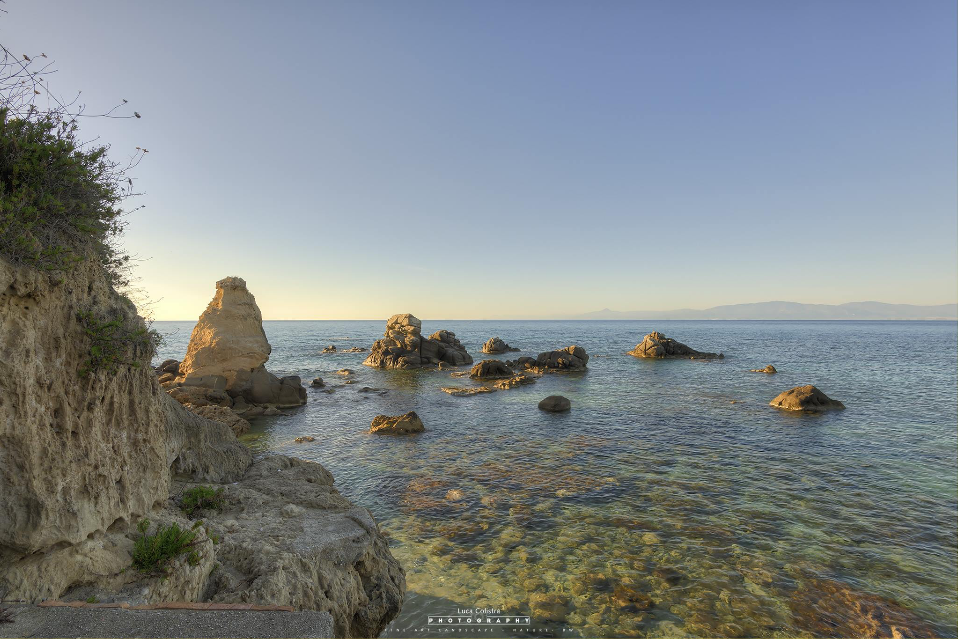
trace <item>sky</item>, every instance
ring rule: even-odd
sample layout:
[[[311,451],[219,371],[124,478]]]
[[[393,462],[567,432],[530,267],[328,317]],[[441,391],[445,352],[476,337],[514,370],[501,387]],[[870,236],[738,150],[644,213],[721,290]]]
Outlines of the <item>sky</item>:
[[[828,304],[867,300],[919,304],[953,303],[958,297],[958,6],[953,0],[659,1],[480,1],[165,2],[7,0],[0,15],[0,42],[16,53],[45,53],[57,63],[51,86],[65,95],[80,90],[91,112],[127,99],[141,120],[84,120],[82,134],[110,143],[118,160],[142,145],[150,152],[135,174],[143,208],[130,215],[125,245],[137,259],[136,274],[157,320],[193,320],[207,307],[217,280],[231,274],[245,278],[266,319],[380,319],[402,311],[435,319],[550,318],[608,308],[626,311],[689,308],[773,300]]]

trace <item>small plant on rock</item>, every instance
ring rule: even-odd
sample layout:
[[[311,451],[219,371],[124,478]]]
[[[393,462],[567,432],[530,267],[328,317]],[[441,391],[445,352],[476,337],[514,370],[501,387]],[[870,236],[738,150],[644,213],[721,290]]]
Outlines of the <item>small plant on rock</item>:
[[[154,534],[147,534],[149,527],[149,520],[143,519],[138,526],[141,536],[135,540],[132,556],[133,560],[133,567],[142,572],[165,574],[170,562],[181,554],[188,552],[197,543],[195,531],[182,529],[175,522],[168,526],[159,526]]]
[[[215,489],[209,486],[198,486],[188,490],[183,493],[181,501],[181,508],[186,515],[191,517],[196,512],[202,510],[218,510],[222,509],[224,503],[223,488]]]

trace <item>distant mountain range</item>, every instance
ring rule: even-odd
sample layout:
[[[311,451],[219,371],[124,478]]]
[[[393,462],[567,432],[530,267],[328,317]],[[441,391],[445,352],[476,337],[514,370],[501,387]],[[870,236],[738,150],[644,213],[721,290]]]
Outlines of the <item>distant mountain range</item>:
[[[565,317],[565,319],[588,319],[697,320],[958,320],[958,304],[948,304],[928,306],[874,302],[854,302],[837,305],[813,304],[779,301],[717,306],[701,310],[695,309],[681,309],[666,311],[638,311],[624,312],[607,309]]]

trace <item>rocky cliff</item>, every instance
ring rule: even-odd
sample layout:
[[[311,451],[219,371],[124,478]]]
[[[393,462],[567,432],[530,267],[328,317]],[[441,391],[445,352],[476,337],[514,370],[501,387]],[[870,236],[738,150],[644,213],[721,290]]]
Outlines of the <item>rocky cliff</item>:
[[[369,512],[348,502],[333,488],[331,476],[319,465],[272,455],[255,464],[228,426],[193,414],[162,391],[148,362],[153,351],[150,336],[132,304],[113,290],[98,263],[83,262],[58,281],[25,267],[15,267],[0,258],[0,590],[6,598],[33,601],[91,591],[101,601],[211,600],[279,604],[331,611],[338,635],[376,636],[399,611],[405,588],[404,576]],[[190,523],[175,502],[185,485],[223,483],[229,499],[217,532],[199,532],[194,556],[178,558],[163,577],[129,569],[138,521]],[[236,362],[253,363],[256,340],[237,341]],[[192,363],[201,371],[203,351],[194,349]],[[264,522],[276,525],[263,535]]]

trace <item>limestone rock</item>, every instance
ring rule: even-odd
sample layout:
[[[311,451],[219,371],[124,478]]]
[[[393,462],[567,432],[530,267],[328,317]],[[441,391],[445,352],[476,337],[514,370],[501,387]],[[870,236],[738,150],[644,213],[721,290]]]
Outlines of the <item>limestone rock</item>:
[[[723,354],[710,353],[697,351],[658,332],[652,332],[644,337],[642,342],[637,345],[633,350],[628,352],[629,355],[640,358],[702,359],[711,359],[724,358]]]
[[[508,352],[519,351],[520,349],[512,347],[498,337],[492,337],[482,346],[482,352],[488,354],[496,354]]]
[[[228,426],[236,436],[242,435],[250,430],[251,426],[247,420],[237,414],[230,408],[214,405],[198,406],[187,404],[186,407],[196,414],[211,420],[222,423]]]
[[[372,420],[370,431],[372,433],[400,435],[405,434],[412,434],[422,432],[425,430],[421,420],[415,410],[400,416],[393,416],[379,415]]]
[[[470,377],[474,379],[499,379],[512,377],[514,374],[513,370],[503,362],[499,360],[483,360],[474,366],[470,373]]]
[[[769,374],[777,374],[777,369],[772,365],[768,365],[761,369],[750,369],[750,372],[764,373]]]
[[[538,407],[541,410],[549,412],[563,412],[571,410],[571,402],[567,397],[555,395],[547,397],[539,402]]]
[[[810,412],[821,412],[829,410],[842,410],[846,408],[842,402],[831,399],[813,385],[807,385],[793,388],[778,395],[771,401],[769,405],[786,410]]]
[[[250,371],[263,365],[268,359],[271,349],[262,326],[262,315],[254,297],[247,289],[245,280],[237,277],[227,277],[217,282],[215,296],[194,327],[186,355],[180,366],[180,374],[185,379],[210,375],[221,375],[227,378],[228,387],[232,387],[233,377],[238,371]]]
[[[388,321],[384,337],[373,344],[370,354],[363,363],[367,366],[390,369],[411,369],[437,365],[443,363],[455,366],[472,363],[472,358],[452,332],[439,330],[427,339],[422,338],[420,320],[409,314],[393,315]]]
[[[280,378],[266,370],[265,365],[271,351],[262,326],[262,315],[244,280],[236,277],[228,277],[218,282],[215,296],[199,319],[192,333],[186,356],[179,366],[179,376],[176,381],[184,386],[194,386],[225,390],[233,400],[240,397],[248,404],[268,406],[293,407],[306,403],[306,392],[299,377],[291,376]]]
[[[82,378],[79,374],[92,346],[76,316],[85,309],[104,319],[117,319],[132,329],[146,328],[132,304],[111,288],[101,266],[93,261],[78,263],[63,280],[53,280],[25,267],[15,267],[0,258],[0,550],[0,583],[18,562],[33,554],[36,561],[55,547],[64,551],[78,546],[92,534],[144,514],[169,497],[170,472],[219,477],[249,465],[250,455],[226,426],[192,414],[160,390],[154,370],[121,365],[115,372],[95,371]],[[24,594],[7,593],[11,597],[32,600],[43,585],[20,581]],[[150,353],[131,350],[123,356],[148,363]],[[36,575],[46,574],[45,569],[37,568]]]

